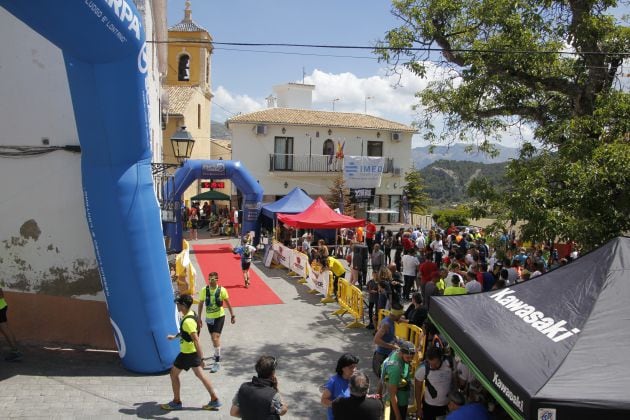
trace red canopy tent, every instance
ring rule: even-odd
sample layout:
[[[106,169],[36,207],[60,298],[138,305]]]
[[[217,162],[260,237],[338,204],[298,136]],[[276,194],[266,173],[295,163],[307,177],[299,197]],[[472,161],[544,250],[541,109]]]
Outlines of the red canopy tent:
[[[281,213],[277,215],[278,220],[285,224],[296,228],[309,229],[332,229],[365,226],[365,219],[356,219],[349,216],[338,214],[327,205],[320,196],[310,207],[301,213],[297,214],[283,214]]]

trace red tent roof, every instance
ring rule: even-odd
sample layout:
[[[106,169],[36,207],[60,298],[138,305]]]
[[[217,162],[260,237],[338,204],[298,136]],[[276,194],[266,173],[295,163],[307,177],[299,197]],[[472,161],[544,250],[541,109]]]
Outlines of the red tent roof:
[[[365,219],[356,219],[349,216],[338,214],[327,205],[320,196],[310,207],[301,213],[297,214],[278,214],[277,219],[286,225],[298,228],[309,229],[329,229],[365,226]]]

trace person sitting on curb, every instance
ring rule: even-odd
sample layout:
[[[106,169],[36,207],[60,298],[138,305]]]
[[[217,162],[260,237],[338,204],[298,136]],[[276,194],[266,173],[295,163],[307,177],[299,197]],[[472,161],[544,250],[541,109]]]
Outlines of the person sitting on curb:
[[[282,397],[278,390],[278,382],[275,374],[277,366],[277,360],[274,356],[263,355],[257,361],[255,367],[257,375],[253,377],[251,381],[243,383],[239,388],[232,401],[232,405],[230,412],[230,416],[241,418],[245,420],[268,419],[277,419],[288,412],[288,406]]]
[[[204,365],[202,348],[199,342],[197,324],[197,316],[191,308],[193,301],[192,296],[185,294],[178,297],[176,301],[178,311],[184,315],[183,319],[181,320],[179,333],[175,335],[168,335],[167,339],[172,340],[176,338],[180,338],[180,352],[174,362],[170,372],[170,377],[174,396],[171,402],[160,405],[163,410],[178,410],[182,409],[182,404],[180,392],[181,388],[181,384],[179,376],[182,370],[192,369],[195,375],[202,383],[210,395],[210,402],[201,408],[208,410],[218,410],[221,404],[209,378],[204,375],[203,369]]]

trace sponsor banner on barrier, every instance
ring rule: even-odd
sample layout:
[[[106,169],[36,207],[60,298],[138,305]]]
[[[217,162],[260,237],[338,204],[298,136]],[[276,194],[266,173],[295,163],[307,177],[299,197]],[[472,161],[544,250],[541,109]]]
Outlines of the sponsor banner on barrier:
[[[310,265],[309,263],[308,270],[307,283],[311,289],[313,289],[317,291],[325,296],[327,296],[329,281],[329,272],[326,268],[322,271],[322,268],[320,264],[316,264]]]
[[[307,274],[308,259],[307,255],[303,253],[296,250],[291,250],[293,251],[293,255],[291,259],[291,265],[290,270],[294,272],[303,278],[306,278]]]
[[[273,246],[275,253],[275,258],[278,263],[291,270],[291,258],[293,253],[291,249],[285,246],[278,242],[276,242]]]

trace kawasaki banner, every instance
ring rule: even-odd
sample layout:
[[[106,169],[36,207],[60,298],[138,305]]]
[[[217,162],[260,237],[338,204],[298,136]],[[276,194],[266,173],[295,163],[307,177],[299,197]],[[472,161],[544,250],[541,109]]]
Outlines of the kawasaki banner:
[[[355,189],[360,188],[371,188],[380,187],[382,174],[384,169],[384,157],[354,156],[345,156],[344,161],[344,166],[343,170],[345,183],[347,188]]]

